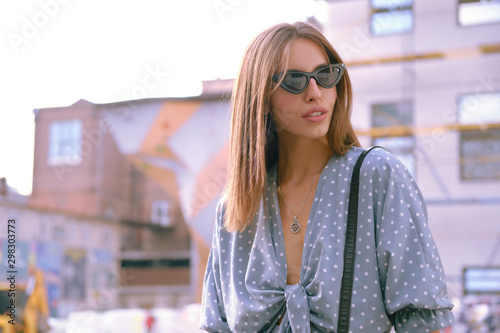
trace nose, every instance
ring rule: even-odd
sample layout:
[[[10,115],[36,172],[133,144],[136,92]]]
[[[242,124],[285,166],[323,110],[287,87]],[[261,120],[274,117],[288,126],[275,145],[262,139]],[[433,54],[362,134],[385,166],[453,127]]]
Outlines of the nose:
[[[309,81],[308,85],[306,88],[306,100],[309,101],[315,100],[321,96],[321,92],[319,87],[314,77],[311,77]]]

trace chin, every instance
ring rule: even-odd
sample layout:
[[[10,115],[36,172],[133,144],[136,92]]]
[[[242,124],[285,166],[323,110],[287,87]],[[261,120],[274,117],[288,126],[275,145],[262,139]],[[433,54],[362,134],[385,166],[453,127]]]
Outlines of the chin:
[[[314,138],[321,138],[327,136],[327,135],[329,131],[330,125],[329,123],[323,125],[318,128],[314,129],[312,132]]]
[[[301,135],[299,136],[302,136],[306,138],[315,140],[324,138],[327,136],[328,132],[328,128],[324,129],[318,130],[307,132],[309,133],[304,133]]]
[[[318,126],[318,125],[312,127],[306,126],[300,125],[302,126],[296,126],[292,129],[293,128],[285,129],[282,133],[283,137],[282,139],[288,140],[294,138],[301,138],[311,140],[317,140],[321,139],[326,138],[330,127],[329,124],[322,124]],[[279,132],[277,136],[280,136]]]

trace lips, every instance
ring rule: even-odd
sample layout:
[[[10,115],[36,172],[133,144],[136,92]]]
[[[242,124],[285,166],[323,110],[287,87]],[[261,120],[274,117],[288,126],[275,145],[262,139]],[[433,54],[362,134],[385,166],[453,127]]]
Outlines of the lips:
[[[310,123],[322,123],[327,117],[328,111],[325,107],[317,106],[319,107],[314,107],[308,110],[302,117],[302,119]]]
[[[321,106],[317,106],[310,109],[301,117],[304,118],[308,118],[319,117],[327,113],[327,109]]]

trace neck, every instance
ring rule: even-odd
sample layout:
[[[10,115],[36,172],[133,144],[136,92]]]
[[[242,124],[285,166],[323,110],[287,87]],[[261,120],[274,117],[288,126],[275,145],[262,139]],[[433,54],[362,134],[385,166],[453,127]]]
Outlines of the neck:
[[[331,156],[331,152],[327,140],[326,136],[319,139],[296,138],[289,140],[278,140],[279,148],[278,168],[279,180],[281,184],[288,184],[292,185],[311,180],[317,172],[321,170]]]

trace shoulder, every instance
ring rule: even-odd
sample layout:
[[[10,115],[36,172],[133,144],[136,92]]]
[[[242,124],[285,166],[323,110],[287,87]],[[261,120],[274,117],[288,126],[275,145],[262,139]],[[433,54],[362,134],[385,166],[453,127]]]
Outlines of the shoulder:
[[[361,178],[366,177],[370,178],[379,177],[384,180],[395,179],[413,179],[407,168],[401,160],[389,151],[382,148],[378,147],[371,150],[366,156],[361,166]],[[352,157],[352,164],[354,165],[359,157],[366,149],[357,147],[353,147],[348,151],[347,155]]]
[[[376,147],[367,154],[362,166],[373,169],[380,169],[384,170],[388,168],[394,172],[400,170],[407,172],[408,170],[402,161],[397,157],[389,151],[381,147]],[[355,147],[359,151],[358,156],[367,149]]]
[[[213,236],[218,238],[225,230],[224,224],[227,205],[227,199],[225,195],[219,199],[219,200],[216,205],[215,214],[215,223],[213,226],[213,230],[214,234]]]
[[[221,216],[223,216],[225,212],[227,203],[227,195],[225,194],[223,195],[222,195],[217,203],[216,208],[216,214],[218,218]]]

